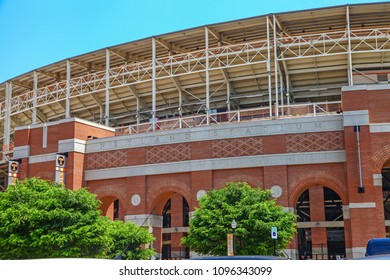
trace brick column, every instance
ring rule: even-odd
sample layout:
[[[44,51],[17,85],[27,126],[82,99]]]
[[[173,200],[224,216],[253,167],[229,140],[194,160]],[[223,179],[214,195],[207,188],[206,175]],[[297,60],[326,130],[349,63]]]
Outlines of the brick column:
[[[184,256],[184,252],[182,248],[181,241],[182,236],[183,238],[182,226],[183,228],[183,197],[176,193],[171,198],[171,227],[173,231],[171,234],[171,255],[172,259],[179,258]]]
[[[309,189],[310,205],[310,214],[311,222],[320,222],[326,220],[325,216],[324,193],[322,186],[317,186]],[[327,235],[325,227],[311,227],[312,250],[313,258],[315,258],[316,253],[320,258],[319,254],[327,254]]]

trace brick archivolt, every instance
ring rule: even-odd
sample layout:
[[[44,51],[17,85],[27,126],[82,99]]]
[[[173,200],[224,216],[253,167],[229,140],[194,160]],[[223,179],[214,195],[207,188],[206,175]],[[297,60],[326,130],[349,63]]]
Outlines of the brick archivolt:
[[[373,172],[379,174],[377,173],[381,173],[381,171],[385,163],[389,160],[390,160],[390,144],[383,146],[382,148],[375,152],[371,159],[373,167]]]

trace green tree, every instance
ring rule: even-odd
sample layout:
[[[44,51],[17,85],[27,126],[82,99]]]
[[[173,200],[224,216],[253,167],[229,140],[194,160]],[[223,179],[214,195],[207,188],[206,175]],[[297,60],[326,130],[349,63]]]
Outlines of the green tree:
[[[120,254],[122,259],[131,260],[146,260],[150,258],[155,255],[154,250],[148,247],[154,240],[153,236],[149,233],[147,229],[140,227],[133,223],[129,222],[116,221],[108,223],[108,228],[107,232],[108,240],[107,248],[105,252],[105,257],[111,259],[116,257]],[[145,244],[146,248],[142,248],[141,244]]]
[[[236,255],[273,255],[274,251],[274,245],[271,235],[271,227],[277,227],[278,231],[278,237],[276,245],[276,249],[279,251],[285,248],[292,238],[296,231],[295,226],[296,215],[295,214],[284,211],[283,207],[276,205],[275,200],[271,198],[271,191],[257,188],[251,188],[247,183],[241,182],[227,184],[225,188],[210,191],[199,200],[199,207],[195,211],[193,217],[190,221],[190,229],[187,237],[182,238],[182,243],[189,247],[196,252],[201,254],[216,255],[227,255],[227,233],[234,233],[231,225],[234,218],[237,224],[235,231],[236,241]]]
[[[147,242],[151,239],[136,228],[135,224],[122,226],[110,221],[101,215],[99,208],[100,202],[96,197],[84,188],[74,191],[62,187],[54,183],[35,178],[31,178],[17,183],[15,186],[9,186],[5,191],[0,193],[0,259],[24,259],[70,257],[92,257],[109,258],[114,250],[113,244],[122,244],[130,241],[131,249],[136,250],[132,257],[143,256],[138,249],[143,241]],[[131,229],[126,237],[122,232],[124,228]]]

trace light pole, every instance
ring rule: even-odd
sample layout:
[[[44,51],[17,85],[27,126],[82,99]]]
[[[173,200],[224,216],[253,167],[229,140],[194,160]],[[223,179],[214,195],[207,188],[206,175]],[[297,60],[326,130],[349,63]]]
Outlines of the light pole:
[[[236,255],[236,241],[235,230],[237,226],[237,224],[235,220],[234,218],[231,224],[231,226],[233,230],[233,255]]]
[[[153,232],[153,227],[150,225],[149,224],[148,231],[151,235]],[[153,251],[153,240],[149,245],[149,249],[152,249]],[[152,255],[150,259],[153,260],[156,258],[153,256]]]

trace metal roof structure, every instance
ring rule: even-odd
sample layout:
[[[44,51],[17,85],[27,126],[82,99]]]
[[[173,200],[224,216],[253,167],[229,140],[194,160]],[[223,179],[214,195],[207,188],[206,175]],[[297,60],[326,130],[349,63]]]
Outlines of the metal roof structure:
[[[114,127],[151,121],[155,127],[155,118],[171,118],[215,111],[238,110],[268,106],[270,116],[279,114],[278,106],[308,102],[341,101],[341,87],[369,83],[388,83],[390,63],[390,1],[381,3],[349,5],[265,15],[182,30],[109,47],[66,59],[31,71],[0,84],[0,134],[4,152],[12,147],[12,135],[15,127],[73,117],[77,117]]]

